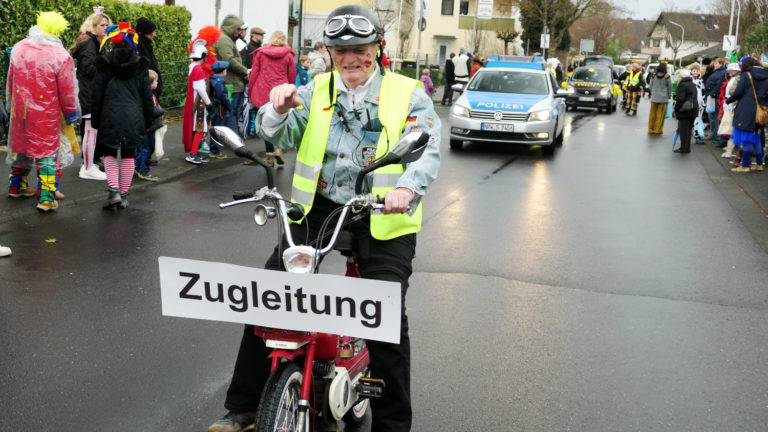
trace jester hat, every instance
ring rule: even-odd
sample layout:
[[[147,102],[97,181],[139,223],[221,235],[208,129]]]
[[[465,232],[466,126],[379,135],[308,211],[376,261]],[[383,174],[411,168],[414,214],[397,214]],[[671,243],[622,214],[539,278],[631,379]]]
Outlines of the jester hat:
[[[111,40],[114,45],[126,44],[135,51],[137,51],[138,35],[128,22],[121,22],[117,25],[109,25],[106,29],[106,35],[101,42],[100,49],[102,49],[108,40]]]

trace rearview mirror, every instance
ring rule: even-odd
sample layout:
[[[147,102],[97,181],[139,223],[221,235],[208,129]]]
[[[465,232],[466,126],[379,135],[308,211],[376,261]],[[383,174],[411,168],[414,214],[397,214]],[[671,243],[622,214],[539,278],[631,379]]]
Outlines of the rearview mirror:
[[[429,135],[422,131],[415,131],[407,134],[398,142],[390,152],[388,156],[392,155],[391,163],[397,163],[404,164],[412,162],[420,158],[420,157],[426,148],[429,140]]]
[[[212,143],[213,143],[226,150],[234,152],[239,149],[245,147],[245,145],[242,139],[238,134],[228,127],[222,126],[212,126],[209,131]]]

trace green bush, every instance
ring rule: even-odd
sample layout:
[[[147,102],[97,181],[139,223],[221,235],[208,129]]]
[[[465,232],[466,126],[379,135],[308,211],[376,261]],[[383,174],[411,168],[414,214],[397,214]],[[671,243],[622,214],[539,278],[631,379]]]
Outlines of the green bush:
[[[405,67],[395,71],[396,73],[412,78],[416,79],[420,79],[421,75],[419,71],[418,75],[415,67]],[[430,77],[432,81],[435,88],[441,85],[442,75],[441,71],[438,69],[430,69]],[[422,71],[424,68],[422,64]]]
[[[161,105],[170,108],[178,106],[185,96],[188,66],[187,49],[191,37],[189,24],[192,14],[184,7],[157,5],[142,3],[138,4],[115,0],[0,0],[0,21],[4,26],[4,30],[0,34],[0,47],[10,47],[27,36],[29,28],[35,24],[37,13],[48,11],[60,11],[69,22],[69,27],[60,36],[65,48],[71,47],[79,33],[80,24],[92,13],[95,6],[104,6],[104,12],[115,22],[129,22],[135,24],[136,19],[143,16],[150,19],[156,23],[158,36],[154,41],[154,50],[159,62],[164,84],[163,96],[160,101]],[[7,54],[3,62],[2,87],[4,96],[5,82],[7,75]]]

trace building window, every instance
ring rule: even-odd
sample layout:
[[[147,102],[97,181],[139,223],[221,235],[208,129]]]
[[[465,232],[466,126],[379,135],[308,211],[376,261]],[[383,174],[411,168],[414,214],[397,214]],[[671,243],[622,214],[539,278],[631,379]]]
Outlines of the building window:
[[[460,9],[459,14],[462,15],[469,15],[469,1],[460,1]]]
[[[453,15],[454,13],[454,6],[455,0],[442,0],[441,13],[443,15]]]
[[[660,42],[662,42],[658,39],[654,39],[653,41],[652,39],[652,47],[660,47]]]

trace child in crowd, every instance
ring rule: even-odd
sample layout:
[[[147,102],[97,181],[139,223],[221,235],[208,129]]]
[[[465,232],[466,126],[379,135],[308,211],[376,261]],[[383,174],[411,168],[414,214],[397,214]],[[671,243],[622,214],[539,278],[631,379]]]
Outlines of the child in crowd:
[[[208,51],[204,40],[198,38],[193,44],[190,56],[191,61],[188,81],[187,96],[185,102],[183,120],[183,133],[182,137],[186,155],[185,161],[197,165],[204,163],[200,150],[201,141],[205,138],[207,131],[207,107],[212,104],[208,94],[209,79],[212,74],[209,67],[204,67]]]
[[[424,89],[428,96],[432,96],[434,89],[433,83],[430,77],[430,69],[424,68],[420,80],[422,82]]]
[[[295,82],[296,87],[300,87],[307,84],[312,80],[309,74],[310,60],[307,55],[301,55],[299,58],[299,63],[296,67],[297,74],[296,83]]]
[[[119,26],[109,26],[102,46],[110,39],[114,47],[107,53],[97,59],[97,74],[94,80],[93,91],[92,123],[98,134],[104,153],[104,164],[107,177],[108,197],[104,209],[123,209],[128,206],[127,195],[135,170],[134,160],[146,137],[146,131],[152,126],[154,106],[148,68],[148,59],[138,56],[136,44],[138,37],[128,23],[120,23]]]
[[[210,79],[210,83],[213,96],[213,102],[210,117],[212,126],[226,126],[238,133],[237,119],[225,84],[225,79],[230,62],[224,61],[217,61],[210,66],[214,74]],[[210,158],[222,159],[227,157],[213,144],[210,148]]]
[[[155,131],[163,126],[163,122],[162,118],[165,112],[159,105],[157,98],[153,91],[152,95],[154,104],[153,117],[153,121],[151,126],[147,132],[145,139],[138,156],[135,159],[135,171],[137,176],[141,179],[154,182],[158,181],[158,178],[150,173],[150,159],[155,150]],[[153,70],[149,69],[148,72],[152,90],[157,88],[159,80],[158,74]]]

